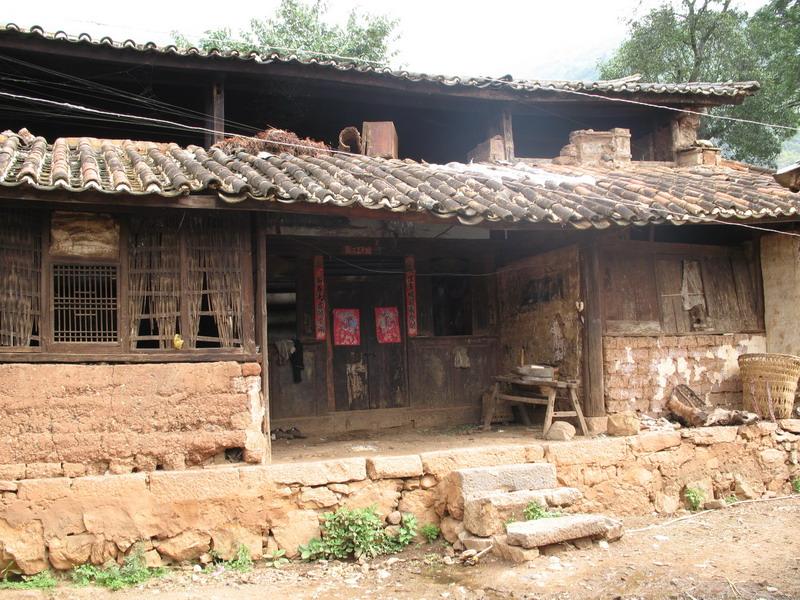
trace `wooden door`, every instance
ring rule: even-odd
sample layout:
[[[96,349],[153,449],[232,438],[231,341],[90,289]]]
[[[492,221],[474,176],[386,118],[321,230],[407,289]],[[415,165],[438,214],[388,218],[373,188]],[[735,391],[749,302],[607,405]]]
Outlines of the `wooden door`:
[[[328,291],[331,316],[334,396],[337,411],[403,407],[407,405],[405,352],[406,334],[404,326],[402,277],[371,277],[330,277]],[[381,326],[375,321],[380,318]]]

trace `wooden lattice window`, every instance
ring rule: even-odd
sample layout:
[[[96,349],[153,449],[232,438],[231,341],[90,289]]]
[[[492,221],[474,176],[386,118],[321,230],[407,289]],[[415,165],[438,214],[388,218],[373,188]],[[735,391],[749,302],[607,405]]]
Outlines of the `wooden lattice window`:
[[[0,215],[0,347],[11,348],[40,347],[40,330],[41,248],[41,222],[36,214],[16,214],[2,211]]]
[[[53,341],[60,343],[116,343],[118,339],[117,265],[53,264],[52,269]]]

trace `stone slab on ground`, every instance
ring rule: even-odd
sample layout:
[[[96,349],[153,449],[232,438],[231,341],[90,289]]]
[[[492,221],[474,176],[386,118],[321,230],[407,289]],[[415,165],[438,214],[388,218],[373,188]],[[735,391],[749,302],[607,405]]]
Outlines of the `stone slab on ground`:
[[[531,503],[536,503],[544,508],[569,506],[579,500],[582,496],[581,492],[574,488],[557,488],[545,490],[521,490],[514,492],[495,492],[475,498],[465,499],[463,521],[466,529],[477,536],[486,536],[500,534],[505,531],[505,524],[510,520],[516,520],[523,519],[524,510]]]
[[[518,563],[527,562],[535,559],[539,556],[539,552],[538,548],[527,549],[509,544],[506,535],[496,535],[492,537],[492,553],[501,558],[508,561]]]
[[[511,545],[529,549],[573,540],[588,537],[606,539],[612,541],[618,539],[622,536],[622,522],[600,515],[569,515],[560,517],[541,519],[533,521],[516,522],[506,525],[507,541]]]
[[[367,458],[366,466],[369,477],[374,480],[379,479],[392,478],[418,477],[423,475],[423,469],[422,462],[419,455],[406,455],[404,456],[379,456]]]

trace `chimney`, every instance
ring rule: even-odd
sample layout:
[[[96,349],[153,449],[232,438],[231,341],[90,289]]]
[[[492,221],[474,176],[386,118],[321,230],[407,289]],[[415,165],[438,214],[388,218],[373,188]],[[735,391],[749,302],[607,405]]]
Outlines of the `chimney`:
[[[398,139],[394,123],[390,121],[382,122],[364,122],[362,128],[362,135],[364,152],[367,156],[385,158],[387,159],[398,158]]]
[[[630,137],[630,130],[621,128],[615,128],[608,131],[578,130],[571,133],[569,139],[569,144],[562,148],[560,155],[553,160],[557,164],[586,165],[603,165],[610,166],[624,164],[631,162]]]
[[[676,162],[679,167],[698,166],[718,166],[721,162],[721,152],[720,148],[714,146],[710,141],[704,140],[696,140],[692,146],[676,149]]]

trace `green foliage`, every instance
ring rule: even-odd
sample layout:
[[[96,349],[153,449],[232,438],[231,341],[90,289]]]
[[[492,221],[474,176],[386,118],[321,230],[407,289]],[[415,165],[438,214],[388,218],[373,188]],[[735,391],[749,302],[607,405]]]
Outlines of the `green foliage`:
[[[322,0],[282,0],[272,18],[252,18],[247,29],[237,35],[227,28],[206,31],[196,44],[205,51],[216,49],[226,51],[269,53],[274,51],[285,54],[296,53],[303,58],[318,57],[324,59],[334,55],[383,64],[396,54],[389,47],[397,38],[394,32],[397,26],[397,21],[381,15],[372,15],[353,8],[344,26],[327,22],[327,3]],[[189,47],[195,44],[178,32],[172,32],[175,43],[180,47]]]
[[[439,527],[434,524],[430,523],[421,527],[420,531],[423,536],[430,545],[432,543],[440,537],[441,531]]]
[[[547,510],[548,509],[537,502],[530,502],[525,508],[523,512],[524,519],[529,521],[534,520],[557,517],[560,513]]]
[[[243,544],[239,544],[236,554],[234,558],[224,563],[228,569],[240,572],[247,572],[252,569],[253,563],[249,548]]]
[[[357,559],[361,557],[370,558],[383,554],[399,552],[413,541],[417,528],[415,516],[408,514],[404,514],[396,535],[388,535],[374,507],[359,509],[350,509],[343,507],[332,513],[325,513],[322,537],[313,539],[307,544],[299,548],[301,559],[306,560],[316,560],[321,558],[341,560],[352,557]]]
[[[791,481],[791,486],[794,493],[796,493],[800,494],[800,477],[793,477]]]
[[[142,547],[136,547],[125,559],[122,566],[114,565],[103,567],[86,564],[74,568],[71,573],[71,578],[76,585],[84,586],[92,583],[101,587],[105,587],[111,590],[117,590],[140,584],[154,577],[161,577],[165,572],[164,568],[149,568],[145,566]]]
[[[724,500],[726,504],[730,505],[735,503],[738,502],[738,498],[735,494],[731,494],[727,496],[726,496]]]
[[[639,72],[644,80],[660,82],[755,80],[761,82],[762,90],[739,106],[713,108],[715,114],[790,126],[800,124],[800,57],[796,51],[800,44],[800,3],[796,0],[772,0],[751,16],[732,5],[731,0],[667,0],[646,14],[630,20],[628,37],[608,61],[599,65],[602,78],[616,78]],[[716,140],[728,156],[747,162],[769,165],[773,164],[783,142],[797,132],[723,120],[704,119],[702,136]]]
[[[684,492],[684,496],[688,504],[691,511],[696,511],[700,509],[705,499],[705,495],[702,489],[687,487]]]
[[[288,558],[285,557],[285,549],[279,549],[271,552],[269,556],[265,557],[265,561],[267,566],[271,566],[275,568],[280,568],[290,562]]]
[[[49,570],[30,576],[22,575],[20,580],[8,580],[5,576],[0,581],[0,590],[22,590],[45,589],[52,589],[57,585],[57,581],[53,574]]]

